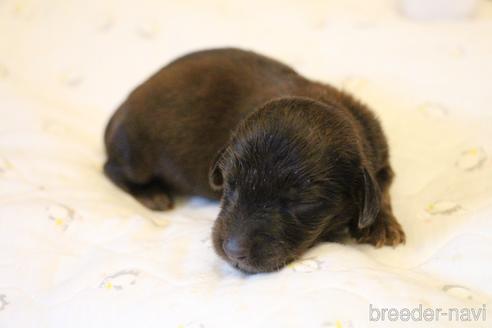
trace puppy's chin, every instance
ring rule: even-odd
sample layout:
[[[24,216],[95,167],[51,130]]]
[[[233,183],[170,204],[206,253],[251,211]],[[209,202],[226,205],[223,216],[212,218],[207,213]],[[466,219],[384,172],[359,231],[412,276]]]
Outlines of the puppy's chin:
[[[278,271],[291,262],[295,260],[298,256],[294,255],[290,255],[284,250],[278,250],[278,254],[272,254],[268,256],[264,256],[260,259],[255,257],[249,259],[241,260],[232,259],[227,256],[222,247],[223,241],[224,239],[214,233],[213,239],[213,243],[216,253],[230,265],[244,273],[251,274],[273,272]]]
[[[289,259],[281,259],[275,260],[273,259],[268,261],[268,263],[264,263],[260,265],[252,265],[248,263],[240,262],[236,262],[232,260],[226,259],[230,265],[243,272],[248,274],[263,273],[273,272],[278,271],[294,260],[294,257]]]
[[[253,263],[246,261],[238,261],[228,258],[225,254],[220,256],[233,267],[244,273],[248,274],[265,273],[278,271],[280,270],[295,259],[295,257],[281,257],[269,258],[265,260],[260,263]]]

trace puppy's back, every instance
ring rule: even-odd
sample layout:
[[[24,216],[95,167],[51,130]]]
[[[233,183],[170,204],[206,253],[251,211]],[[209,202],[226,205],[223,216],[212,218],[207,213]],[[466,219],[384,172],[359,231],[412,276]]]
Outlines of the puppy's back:
[[[173,192],[217,198],[219,194],[213,193],[208,184],[208,168],[216,153],[226,144],[231,132],[241,119],[262,104],[270,99],[293,93],[303,79],[293,70],[287,66],[263,56],[236,49],[219,49],[196,52],[182,57],[167,65],[134,90],[116,112],[107,127],[105,138],[109,164],[118,168],[122,175],[136,183],[143,184],[153,179],[159,179]]]

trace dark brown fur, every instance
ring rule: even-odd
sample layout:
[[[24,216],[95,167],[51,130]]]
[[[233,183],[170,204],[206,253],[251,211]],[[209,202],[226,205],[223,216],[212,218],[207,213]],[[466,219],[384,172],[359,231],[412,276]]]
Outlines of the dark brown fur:
[[[219,255],[244,272],[275,271],[321,240],[336,240],[348,233],[360,242],[378,246],[403,244],[405,235],[392,213],[388,190],[393,176],[389,161],[388,146],[380,124],[368,108],[347,94],[327,85],[307,80],[285,65],[254,53],[236,49],[218,49],[193,53],[178,59],[166,66],[132,92],[110,120],[105,135],[108,160],[105,165],[105,172],[117,185],[134,195],[144,205],[155,210],[165,210],[173,207],[172,195],[197,195],[222,200],[220,213],[213,230],[214,247]]]

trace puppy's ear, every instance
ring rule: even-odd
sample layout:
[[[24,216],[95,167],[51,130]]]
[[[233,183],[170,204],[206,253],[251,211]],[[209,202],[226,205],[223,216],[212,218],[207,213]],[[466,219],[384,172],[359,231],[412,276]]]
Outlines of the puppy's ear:
[[[209,183],[212,189],[216,191],[221,191],[222,189],[223,183],[223,179],[222,170],[220,166],[223,154],[226,148],[222,148],[216,155],[214,159],[211,164],[209,171]]]
[[[356,195],[359,206],[359,213],[358,228],[361,229],[370,226],[375,220],[379,212],[380,208],[380,189],[378,184],[371,173],[364,167],[362,167],[359,174]]]

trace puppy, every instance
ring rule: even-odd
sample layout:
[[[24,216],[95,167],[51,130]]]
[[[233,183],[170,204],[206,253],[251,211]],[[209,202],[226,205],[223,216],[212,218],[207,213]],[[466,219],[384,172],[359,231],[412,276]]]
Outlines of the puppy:
[[[104,166],[105,173],[114,183],[131,194],[146,207],[155,210],[172,209],[174,195],[196,195],[221,200],[221,210],[213,229],[213,242],[217,254],[240,270],[252,273],[278,270],[320,241],[336,241],[348,235],[363,243],[394,246],[405,242],[405,234],[392,213],[389,190],[393,175],[389,160],[388,145],[379,122],[368,108],[347,94],[327,85],[305,79],[288,66],[252,52],[235,49],[217,49],[192,53],[170,63],[134,90],[112,117],[105,132],[105,142],[108,159]]]

